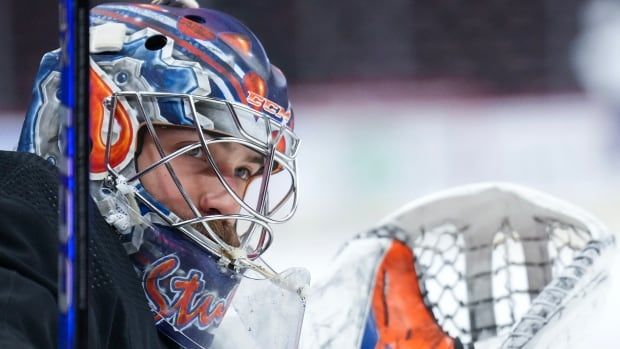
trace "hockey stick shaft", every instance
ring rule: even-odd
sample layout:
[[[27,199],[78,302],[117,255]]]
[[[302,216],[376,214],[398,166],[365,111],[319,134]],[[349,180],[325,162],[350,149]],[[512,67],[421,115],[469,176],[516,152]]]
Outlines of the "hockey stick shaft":
[[[64,161],[61,167],[61,174],[59,232],[59,276],[58,301],[59,309],[58,348],[87,348],[87,305],[88,265],[87,261],[88,231],[88,212],[89,154],[88,93],[89,89],[88,74],[89,61],[88,42],[89,21],[88,16],[88,0],[59,0],[61,60],[61,102],[64,108],[59,117],[65,117],[63,132],[63,149]]]

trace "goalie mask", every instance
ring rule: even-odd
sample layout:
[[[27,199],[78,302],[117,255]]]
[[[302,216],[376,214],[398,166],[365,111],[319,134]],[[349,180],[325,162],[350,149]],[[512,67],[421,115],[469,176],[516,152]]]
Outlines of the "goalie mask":
[[[297,269],[277,275],[259,256],[270,246],[273,236],[270,224],[286,222],[294,214],[297,204],[296,154],[299,141],[293,131],[294,119],[283,74],[270,63],[259,41],[246,27],[227,15],[207,9],[187,9],[141,4],[108,4],[91,9],[90,122],[91,149],[90,158],[91,194],[107,222],[117,230],[143,282],[144,289],[159,329],[186,347],[218,347],[219,332],[232,330],[239,339],[239,328],[225,317],[231,303],[240,323],[254,331],[252,338],[236,344],[246,347],[295,347],[304,306],[298,292],[308,280],[306,272]],[[36,153],[54,163],[61,161],[62,124],[59,115],[60,52],[56,50],[44,56],[33,88],[33,100],[22,129],[18,150]],[[268,317],[270,312],[280,314],[268,329],[253,317],[254,312]],[[227,198],[226,204],[211,204],[195,191],[207,192]],[[175,192],[166,196],[160,192],[171,185]],[[286,316],[272,305],[286,308]]]

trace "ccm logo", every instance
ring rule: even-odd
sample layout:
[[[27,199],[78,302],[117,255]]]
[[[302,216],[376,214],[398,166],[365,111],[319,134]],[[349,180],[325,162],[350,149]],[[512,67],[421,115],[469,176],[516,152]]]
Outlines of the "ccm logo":
[[[262,96],[248,90],[247,102],[255,107],[262,108],[266,112],[281,117],[287,124],[291,115],[290,111],[287,112],[286,109],[274,102]]]

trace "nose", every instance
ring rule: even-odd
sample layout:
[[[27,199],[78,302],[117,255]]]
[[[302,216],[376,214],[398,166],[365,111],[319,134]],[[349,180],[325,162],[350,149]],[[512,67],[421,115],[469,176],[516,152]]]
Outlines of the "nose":
[[[205,215],[218,214],[230,215],[239,213],[240,209],[240,205],[235,200],[232,195],[217,178],[212,178],[209,184],[204,186],[200,196],[198,204],[200,212]],[[230,185],[233,190],[238,193],[237,189],[234,185]],[[233,183],[226,176],[227,183]]]

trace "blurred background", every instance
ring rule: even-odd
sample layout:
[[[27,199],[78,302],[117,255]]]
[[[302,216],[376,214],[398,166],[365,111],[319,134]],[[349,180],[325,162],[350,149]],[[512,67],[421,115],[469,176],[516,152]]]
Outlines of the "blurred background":
[[[273,63],[281,68],[289,79],[298,135],[303,139],[299,161],[301,200],[297,216],[289,223],[276,229],[278,234],[268,257],[280,269],[294,265],[307,266],[316,277],[321,275],[341,244],[416,197],[449,187],[478,181],[510,181],[545,191],[590,210],[616,231],[620,231],[620,15],[620,3],[613,1],[557,0],[522,1],[394,0],[367,2],[348,0],[264,0],[260,1],[204,0],[200,4],[221,10],[241,19],[263,42]],[[32,81],[42,53],[57,47],[57,8],[54,0],[4,1],[0,17],[0,41],[4,44],[0,62],[0,149],[14,148],[24,113],[29,103]]]

